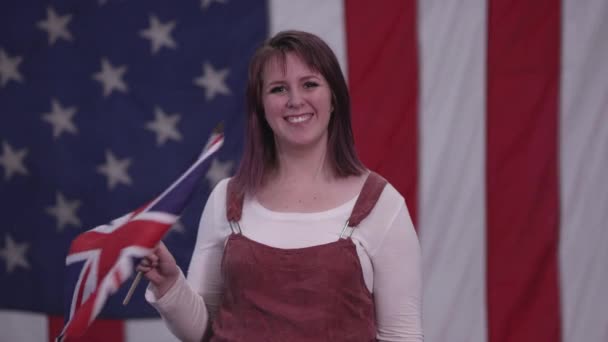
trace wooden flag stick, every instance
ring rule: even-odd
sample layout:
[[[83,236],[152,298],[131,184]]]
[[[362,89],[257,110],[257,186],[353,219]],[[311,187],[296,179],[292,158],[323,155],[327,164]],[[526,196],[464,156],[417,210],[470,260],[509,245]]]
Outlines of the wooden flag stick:
[[[223,121],[221,122],[219,122],[215,128],[214,127],[213,133],[218,134],[222,134],[224,130],[224,126]]]
[[[128,304],[137,286],[141,280],[143,273],[139,271],[133,281],[122,303],[124,307]]]

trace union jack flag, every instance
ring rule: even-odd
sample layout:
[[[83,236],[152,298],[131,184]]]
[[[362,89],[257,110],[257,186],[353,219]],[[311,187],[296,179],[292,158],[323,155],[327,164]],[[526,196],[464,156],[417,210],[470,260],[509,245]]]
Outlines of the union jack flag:
[[[65,284],[66,296],[66,323],[57,341],[63,341],[70,336],[82,336],[90,324],[101,311],[108,297],[117,291],[124,282],[132,275],[134,267],[133,262],[134,258],[141,258],[149,254],[171,227],[175,224],[186,205],[198,182],[210,166],[209,159],[223,144],[223,133],[214,133],[197,161],[157,198],[134,211],[114,220],[109,224],[99,226],[77,236],[72,243],[66,259],[68,274]]]

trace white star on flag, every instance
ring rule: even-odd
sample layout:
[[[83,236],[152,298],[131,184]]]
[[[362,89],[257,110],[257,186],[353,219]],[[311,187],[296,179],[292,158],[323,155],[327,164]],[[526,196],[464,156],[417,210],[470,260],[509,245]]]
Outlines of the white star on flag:
[[[141,36],[151,41],[151,48],[152,54],[156,54],[163,46],[172,49],[174,49],[178,46],[171,36],[171,31],[176,27],[176,21],[170,21],[164,24],[160,22],[158,18],[154,15],[151,15],[149,18],[150,27],[144,30],[140,31],[140,36]]]
[[[28,172],[23,163],[23,159],[26,157],[28,152],[26,148],[16,151],[6,142],[3,142],[3,152],[0,156],[0,163],[4,168],[5,173],[4,179],[8,181],[14,174],[18,174],[27,175]]]
[[[58,16],[52,7],[49,6],[47,9],[47,19],[38,22],[37,26],[48,33],[48,39],[51,46],[60,38],[62,38],[68,41],[72,41],[73,38],[67,27],[73,15],[69,14],[62,16]]]
[[[106,163],[98,166],[97,171],[107,177],[107,181],[108,189],[112,190],[115,186],[121,183],[127,185],[131,185],[132,181],[130,177],[127,172],[127,168],[131,165],[131,160],[127,158],[120,160],[116,158],[112,152],[108,150],[106,153]]]
[[[47,207],[46,212],[50,215],[56,218],[57,222],[57,231],[61,233],[66,225],[71,225],[77,227],[77,228],[81,226],[81,222],[76,214],[76,210],[81,206],[81,202],[78,200],[69,201],[59,192],[57,192],[56,197],[56,202],[55,206]]]
[[[201,0],[201,8],[205,10],[211,6],[214,2],[221,4],[226,4],[227,2],[227,0]]]
[[[22,62],[22,57],[18,56],[12,58],[3,50],[5,49],[0,49],[0,86],[3,87],[11,80],[19,82],[23,82],[23,78],[18,69],[19,64]]]
[[[195,79],[194,82],[197,85],[205,89],[205,96],[206,100],[212,100],[217,94],[230,95],[231,93],[230,89],[226,86],[226,78],[229,74],[229,70],[228,68],[217,71],[214,69],[212,65],[207,62],[203,63],[203,75]]]
[[[182,141],[182,136],[176,126],[182,117],[178,114],[166,115],[162,109],[156,106],[155,111],[155,120],[146,123],[145,128],[156,133],[157,146],[163,145],[167,140],[172,139],[178,141]]]
[[[43,120],[51,124],[53,129],[53,136],[56,140],[63,132],[67,132],[75,134],[79,132],[77,128],[72,121],[72,119],[75,114],[77,110],[77,107],[73,107],[63,108],[59,102],[55,99],[52,99],[52,109],[50,113],[44,113],[42,120]]]
[[[122,78],[124,74],[127,70],[127,66],[113,67],[111,63],[104,57],[101,61],[101,66],[102,70],[94,74],[93,78],[101,83],[104,89],[104,97],[109,96],[114,90],[126,93],[128,91],[128,87]]]
[[[233,166],[233,162],[231,161],[221,162],[218,158],[213,159],[209,169],[205,177],[208,180],[210,188],[214,188],[217,183],[223,179],[229,177]]]
[[[6,234],[5,237],[5,247],[2,249],[0,249],[0,256],[5,260],[7,273],[12,273],[15,268],[19,266],[26,269],[30,269],[30,265],[27,260],[25,255],[29,248],[29,246],[27,243],[23,243],[19,244],[14,241],[10,235]]]

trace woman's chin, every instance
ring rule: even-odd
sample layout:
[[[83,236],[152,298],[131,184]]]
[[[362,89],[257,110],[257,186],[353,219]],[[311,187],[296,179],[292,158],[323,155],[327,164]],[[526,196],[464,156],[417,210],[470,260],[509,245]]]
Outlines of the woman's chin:
[[[280,143],[281,146],[288,149],[303,150],[309,149],[314,150],[321,145],[325,145],[327,139],[323,139],[323,136],[319,137],[307,136],[293,136],[288,139],[283,139]]]

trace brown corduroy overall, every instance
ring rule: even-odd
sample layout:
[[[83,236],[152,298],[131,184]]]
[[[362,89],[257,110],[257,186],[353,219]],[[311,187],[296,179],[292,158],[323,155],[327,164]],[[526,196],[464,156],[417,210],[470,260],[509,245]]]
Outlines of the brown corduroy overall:
[[[365,284],[355,245],[349,235],[329,243],[310,247],[291,249],[276,248],[252,240],[242,235],[238,223],[242,214],[243,196],[237,196],[230,181],[227,192],[227,218],[234,230],[227,241],[222,262],[222,269],[224,280],[224,296],[218,313],[212,324],[211,341],[287,341],[291,342],[308,341],[376,341],[376,330],[373,298]],[[356,202],[345,227],[355,228],[373,209],[386,183],[382,177],[372,172],[368,177]]]

